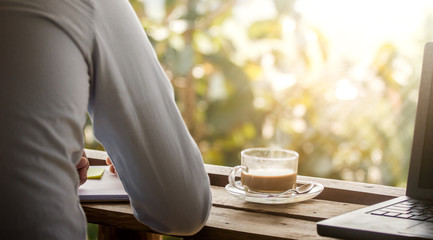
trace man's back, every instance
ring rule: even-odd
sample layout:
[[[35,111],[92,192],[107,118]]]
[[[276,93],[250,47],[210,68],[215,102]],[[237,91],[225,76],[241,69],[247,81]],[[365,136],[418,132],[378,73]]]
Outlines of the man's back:
[[[0,239],[57,239],[84,239],[86,235],[85,218],[75,193],[78,185],[78,180],[75,163],[80,156],[83,145],[82,127],[85,122],[89,82],[76,76],[87,74],[87,67],[83,61],[76,61],[83,56],[70,38],[62,29],[50,22],[50,10],[42,12],[35,7],[16,1],[13,5],[0,0],[0,77],[2,84],[0,91],[0,153],[2,157],[2,172],[0,176],[0,188],[2,192],[0,200],[1,216],[1,224]],[[62,42],[67,44],[57,45]]]
[[[144,33],[127,1],[116,1],[0,0],[0,77],[2,84],[0,92],[0,153],[3,158],[3,170],[0,176],[0,188],[4,191],[0,200],[2,230],[0,234],[0,239],[86,239],[86,222],[76,192],[79,182],[75,165],[80,157],[83,146],[83,129],[88,108],[94,123],[95,134],[107,150],[128,193],[137,219],[158,231],[173,234],[190,234],[199,230],[208,216],[210,205],[209,182],[197,147],[186,129],[175,104],[172,89],[162,70]]]

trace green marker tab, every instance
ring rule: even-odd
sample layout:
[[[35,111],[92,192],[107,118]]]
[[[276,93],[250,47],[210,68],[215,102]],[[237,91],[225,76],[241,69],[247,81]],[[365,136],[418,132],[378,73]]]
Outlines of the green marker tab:
[[[87,174],[87,178],[90,179],[101,179],[102,176],[105,170],[105,167],[91,167],[93,166],[89,167]]]

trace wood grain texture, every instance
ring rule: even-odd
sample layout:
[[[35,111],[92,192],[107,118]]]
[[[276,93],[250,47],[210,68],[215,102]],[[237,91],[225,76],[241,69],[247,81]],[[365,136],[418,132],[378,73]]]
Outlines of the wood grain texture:
[[[228,209],[226,208],[215,207],[211,209],[211,214],[205,227],[198,233],[190,238],[193,239],[222,239],[226,240],[235,239],[239,240],[264,239],[270,240],[293,239],[330,239],[319,236],[316,231],[316,222],[279,216],[275,216],[269,217],[269,215],[262,213],[256,213],[239,210]]]
[[[336,180],[304,176],[298,176],[299,180],[321,183],[325,188],[323,192],[315,198],[304,202],[276,205],[270,205],[245,202],[230,195],[224,188],[228,182],[227,177],[231,169],[230,167],[210,165],[206,164],[205,167],[210,179],[213,199],[213,206],[208,220],[203,229],[195,235],[184,239],[206,240],[221,239],[227,240],[234,239],[276,240],[287,239],[327,239],[317,235],[316,222],[358,209],[362,207],[405,194],[405,189],[380,185]],[[147,239],[144,237],[160,237],[157,235],[150,235],[143,237],[143,233],[154,233],[153,230],[137,221],[133,215],[130,203],[81,203],[89,222],[100,224],[100,233],[106,237],[115,236],[126,236],[130,239]],[[104,165],[107,154],[101,151],[86,150],[86,154],[92,163],[96,165]]]
[[[405,189],[396,187],[373,184],[338,180],[304,176],[299,175],[297,180],[320,183],[325,186],[324,191],[315,199],[327,200],[337,202],[351,203],[356,204],[369,205],[388,200],[395,197],[402,196],[405,194]],[[211,185],[216,186],[224,186],[229,183],[227,177],[231,169],[230,167],[212,165],[206,164],[205,167],[211,181]]]
[[[356,182],[305,176],[299,175],[297,179],[304,181],[310,181],[320,183],[325,186],[324,191],[316,198],[326,200],[340,202],[360,204],[369,205],[396,197],[405,195],[405,189],[401,188],[381,185]],[[205,169],[209,176],[211,183],[210,185],[224,187],[228,182],[228,175],[231,169],[230,167],[205,164]],[[106,152],[86,149],[86,153],[90,161],[91,161],[97,164],[105,164],[105,160],[108,156]]]
[[[212,186],[213,206],[210,216],[204,228],[197,234],[189,239],[292,239],[321,239],[316,232],[315,222],[363,207],[364,205],[331,202],[331,201],[313,199],[303,202],[291,204],[271,205],[244,202],[229,195],[224,188],[220,187]],[[133,217],[131,208],[129,203],[83,203],[82,205],[89,222],[110,226],[116,226],[116,228],[140,231],[155,232],[139,222]],[[104,230],[117,236],[116,229]],[[133,234],[131,233],[126,233],[123,229],[124,235]]]
[[[245,202],[230,195],[224,188],[220,187],[212,186],[213,206],[217,207],[240,210],[250,212],[265,213],[271,216],[282,216],[292,218],[312,221],[316,222],[322,220],[339,215],[343,213],[359,209],[360,208],[365,207],[365,205],[353,204],[328,201],[327,200],[313,199],[303,202],[295,203],[270,205],[264,204]]]

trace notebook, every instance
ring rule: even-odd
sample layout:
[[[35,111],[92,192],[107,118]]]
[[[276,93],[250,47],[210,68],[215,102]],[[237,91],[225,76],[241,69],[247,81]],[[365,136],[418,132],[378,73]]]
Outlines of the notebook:
[[[119,178],[116,174],[111,173],[108,166],[104,166],[104,171],[100,177],[101,178],[90,178],[82,185],[78,189],[78,194],[81,202],[110,202],[129,201],[129,198]],[[90,166],[90,172],[97,169],[101,168],[101,166]]]
[[[321,221],[317,223],[318,235],[348,239],[433,239],[433,88],[433,43],[426,43],[424,53],[419,94],[412,147],[406,195],[335,217]]]

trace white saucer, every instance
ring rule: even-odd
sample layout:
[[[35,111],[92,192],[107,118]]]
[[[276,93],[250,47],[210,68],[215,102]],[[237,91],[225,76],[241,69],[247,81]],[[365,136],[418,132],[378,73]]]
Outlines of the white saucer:
[[[297,181],[298,186],[310,183],[314,184],[314,187],[309,192],[302,194],[293,194],[293,193],[277,195],[273,194],[259,193],[254,193],[246,192],[235,187],[228,183],[225,188],[231,195],[235,197],[245,201],[258,203],[269,204],[282,204],[299,202],[308,200],[313,198],[319,195],[323,191],[324,187],[321,183],[317,183],[302,181]]]

